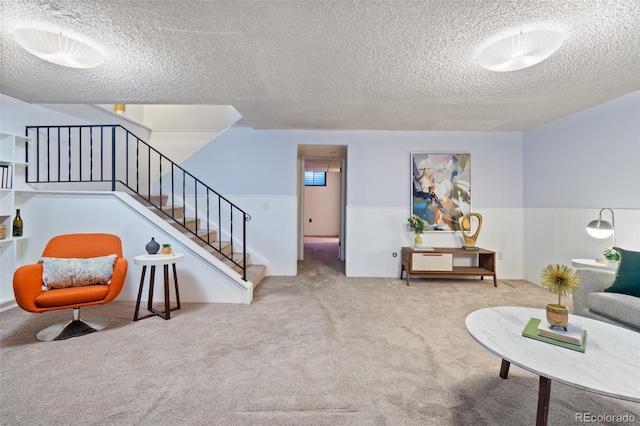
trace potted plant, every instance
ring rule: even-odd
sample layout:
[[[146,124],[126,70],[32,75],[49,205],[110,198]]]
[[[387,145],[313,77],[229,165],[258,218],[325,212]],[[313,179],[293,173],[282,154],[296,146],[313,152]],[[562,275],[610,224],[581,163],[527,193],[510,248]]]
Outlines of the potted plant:
[[[166,244],[162,244],[162,246],[161,253],[166,254],[170,254],[172,251],[171,244],[164,243]]]
[[[613,247],[608,247],[603,250],[603,256],[607,259],[608,263],[615,263],[619,261],[620,261],[620,253]]]
[[[414,242],[416,247],[422,246],[422,239],[421,235],[424,231],[426,227],[426,223],[422,217],[414,214],[407,219],[408,222],[408,226],[412,231],[415,235]]]
[[[569,311],[567,307],[561,304],[561,297],[572,294],[580,287],[580,281],[576,272],[565,265],[556,264],[552,264],[545,267],[542,271],[540,276],[542,285],[548,289],[553,294],[558,296],[558,304],[547,304],[546,309],[546,315],[548,323],[552,327],[567,328]]]

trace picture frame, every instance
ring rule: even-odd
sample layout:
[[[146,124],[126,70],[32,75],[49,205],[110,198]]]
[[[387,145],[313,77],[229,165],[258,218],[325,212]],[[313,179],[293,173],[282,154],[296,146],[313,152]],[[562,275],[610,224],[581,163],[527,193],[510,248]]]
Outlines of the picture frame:
[[[453,232],[460,231],[459,218],[471,212],[471,192],[470,153],[411,153],[411,215],[421,216],[427,224],[427,230],[446,231]]]

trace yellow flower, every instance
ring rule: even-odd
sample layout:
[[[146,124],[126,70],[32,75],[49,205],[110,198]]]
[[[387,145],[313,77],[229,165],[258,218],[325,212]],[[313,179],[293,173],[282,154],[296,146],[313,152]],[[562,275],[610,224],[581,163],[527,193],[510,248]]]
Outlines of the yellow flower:
[[[561,296],[573,294],[580,286],[580,281],[576,272],[565,265],[553,264],[545,267],[542,271],[540,276],[542,285],[546,287],[551,293],[558,296],[558,304],[561,304]]]

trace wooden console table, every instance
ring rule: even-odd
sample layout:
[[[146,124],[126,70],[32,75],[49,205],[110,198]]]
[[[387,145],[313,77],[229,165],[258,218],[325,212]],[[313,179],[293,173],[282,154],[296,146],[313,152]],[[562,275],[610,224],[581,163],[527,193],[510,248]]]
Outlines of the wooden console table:
[[[486,249],[478,248],[478,250],[468,250],[461,248],[435,248],[432,250],[426,250],[418,248],[406,247],[402,247],[402,267],[400,277],[402,280],[402,274],[406,273],[407,286],[410,285],[410,275],[429,276],[479,276],[481,280],[486,276],[493,276],[494,287],[497,287],[497,281],[495,269],[495,252]],[[477,255],[477,266],[458,266],[454,265],[454,257],[457,255]]]

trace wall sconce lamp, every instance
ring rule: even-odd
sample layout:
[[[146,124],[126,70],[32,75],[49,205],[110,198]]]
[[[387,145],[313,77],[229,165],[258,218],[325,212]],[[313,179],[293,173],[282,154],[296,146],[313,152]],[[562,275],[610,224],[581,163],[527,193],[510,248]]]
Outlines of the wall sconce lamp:
[[[609,208],[602,208],[599,213],[599,218],[590,222],[587,226],[587,231],[593,238],[603,239],[613,235],[613,245],[615,248],[615,222],[613,210]],[[608,222],[602,219],[602,212],[607,209],[611,214],[611,223]]]

